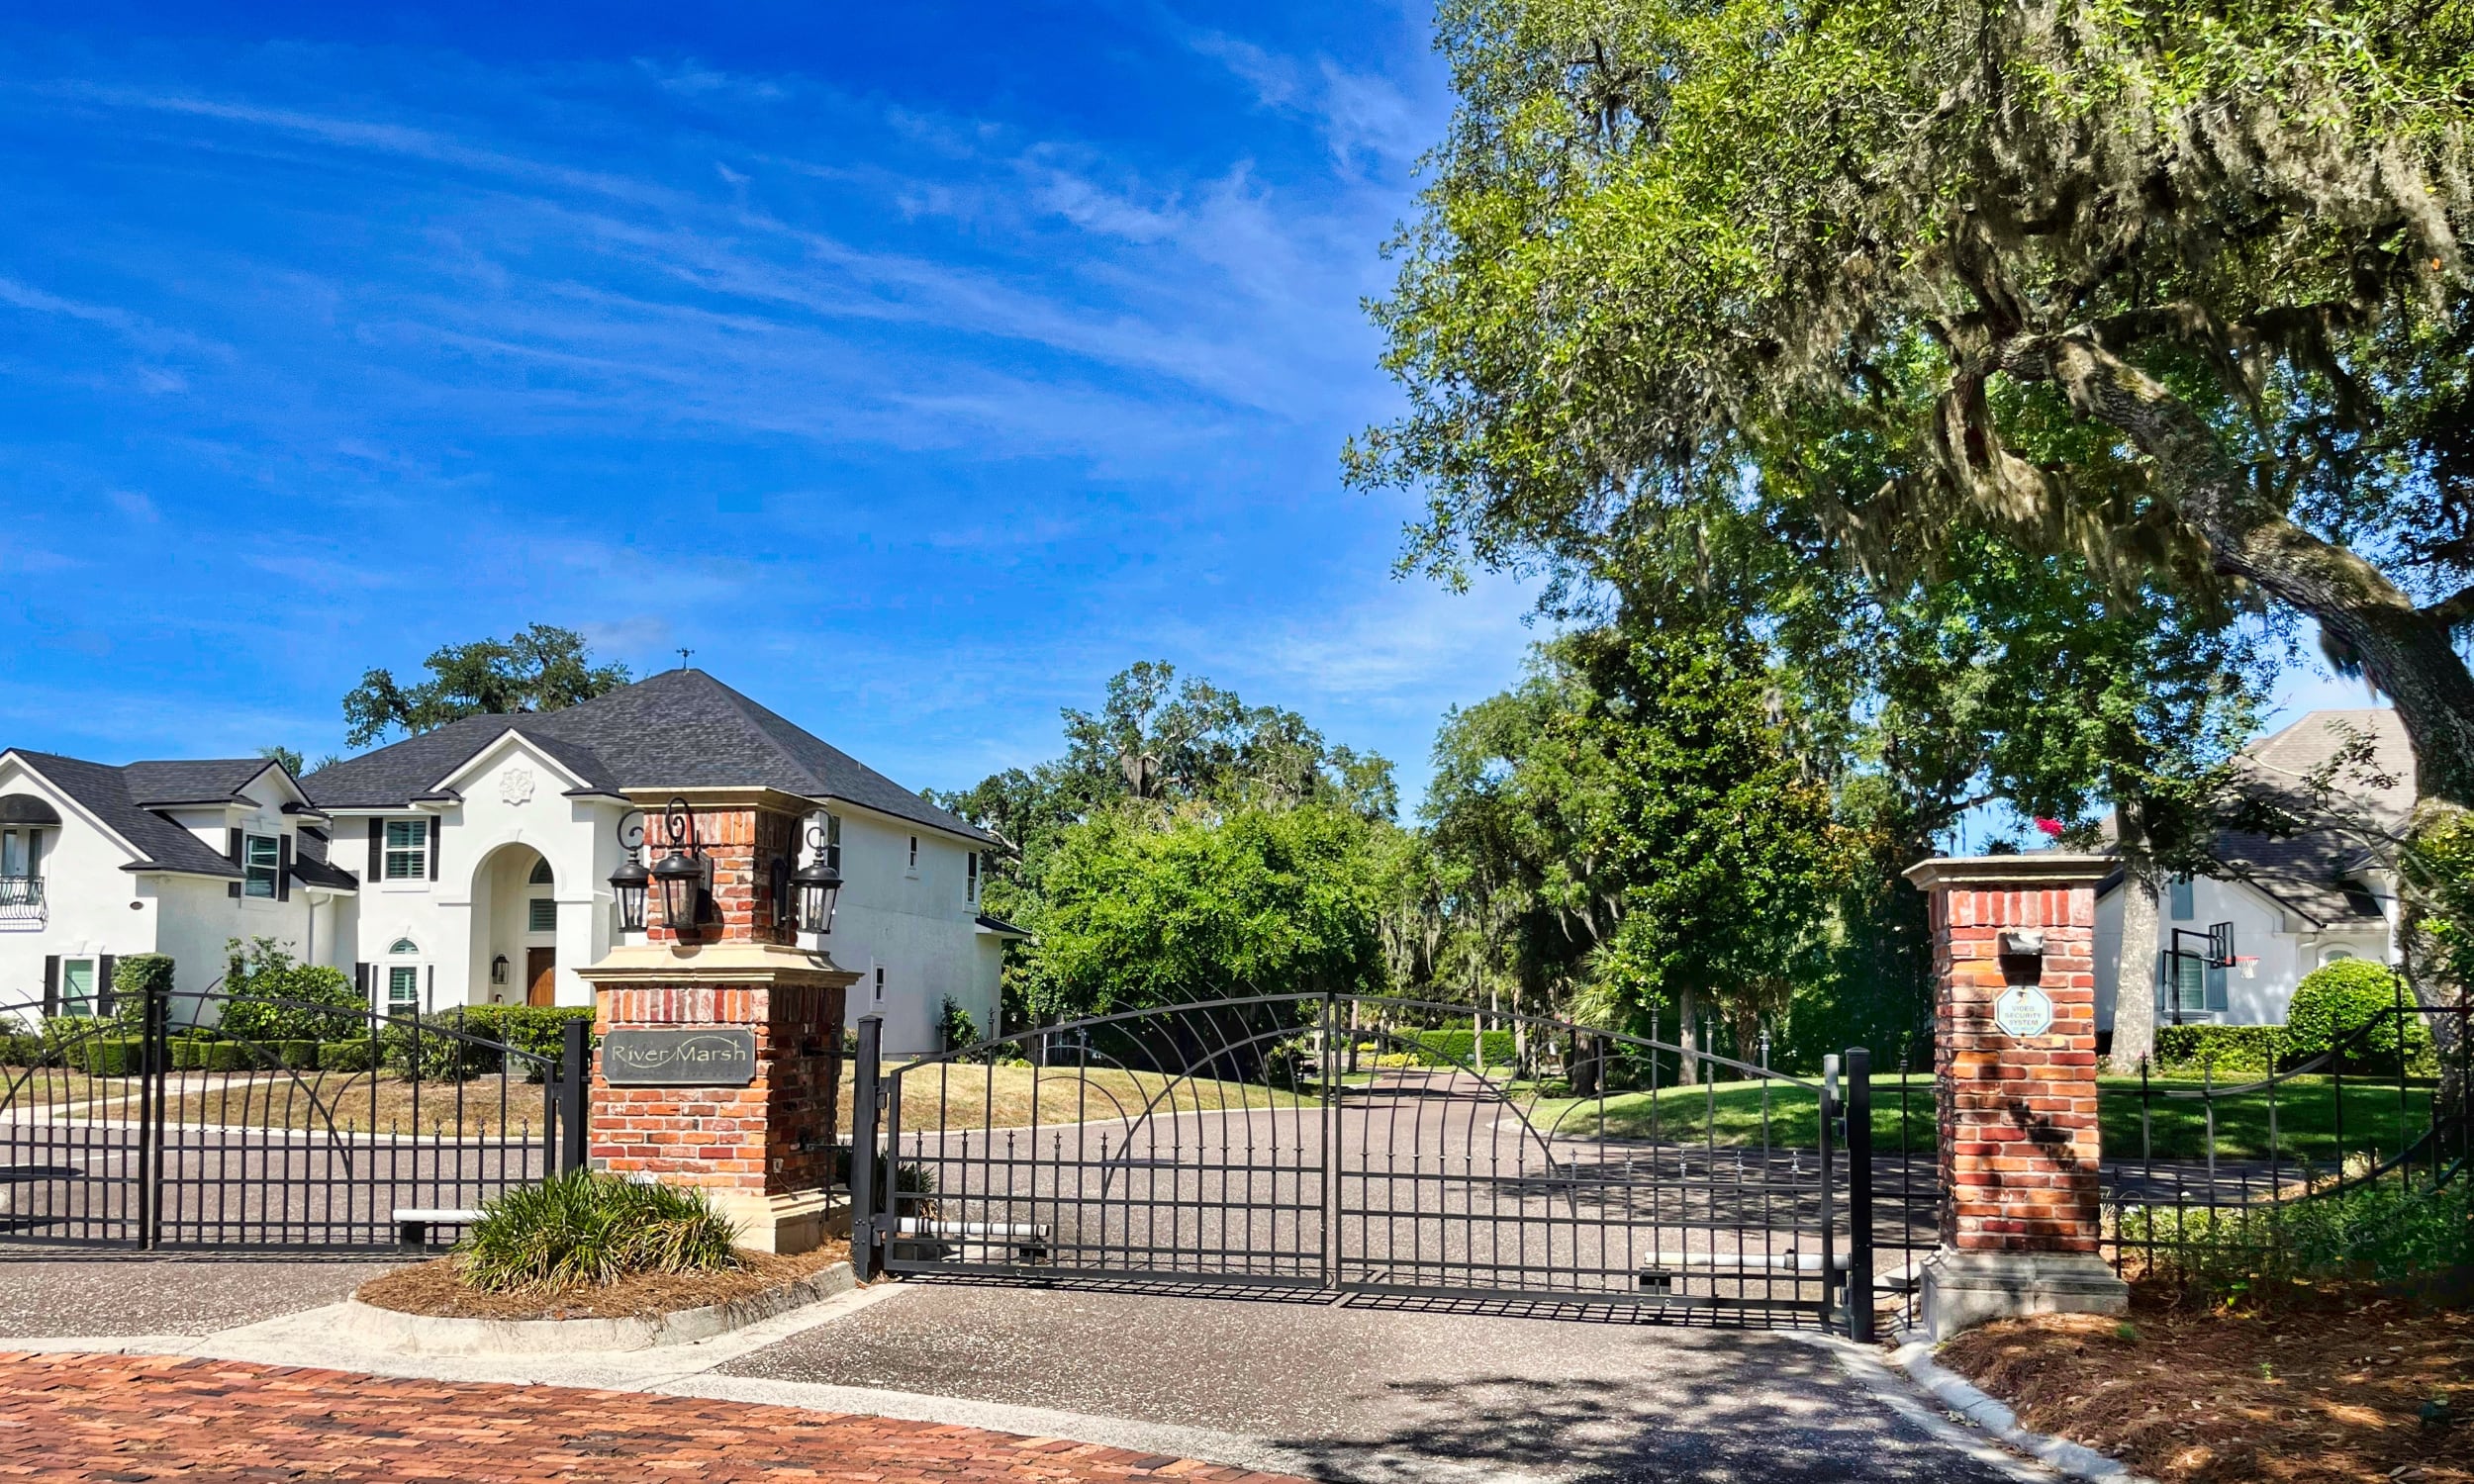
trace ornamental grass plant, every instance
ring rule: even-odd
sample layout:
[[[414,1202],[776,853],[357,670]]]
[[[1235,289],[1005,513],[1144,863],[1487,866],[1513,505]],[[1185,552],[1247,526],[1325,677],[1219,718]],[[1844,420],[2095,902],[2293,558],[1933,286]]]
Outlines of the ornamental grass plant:
[[[635,1182],[579,1168],[537,1185],[512,1190],[486,1205],[454,1259],[463,1282],[485,1291],[554,1290],[607,1285],[633,1274],[726,1270],[738,1266],[736,1227],[696,1190]]]

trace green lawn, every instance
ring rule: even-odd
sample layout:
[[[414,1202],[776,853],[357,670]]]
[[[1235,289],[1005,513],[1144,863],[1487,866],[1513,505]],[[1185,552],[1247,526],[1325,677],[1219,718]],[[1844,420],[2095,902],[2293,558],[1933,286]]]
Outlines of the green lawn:
[[[1742,1146],[1764,1143],[1764,1083],[1733,1082],[1612,1095],[1601,1100],[1540,1099],[1528,1110],[1533,1123],[1582,1137],[1604,1136]],[[2198,1081],[2155,1081],[2150,1084],[2149,1143],[2142,1146],[2139,1079],[2105,1077],[2099,1083],[2099,1110],[2108,1159],[2138,1159],[2145,1147],[2157,1159],[2196,1159],[2207,1154],[2207,1105],[2199,1098],[2170,1095],[2199,1089]],[[2411,1089],[2402,1110],[2397,1089],[2348,1080],[2343,1091],[2343,1153],[2393,1153],[2427,1121],[2429,1090]],[[2329,1163],[2336,1157],[2336,1097],[2329,1078],[2296,1078],[2276,1088],[2274,1144],[2279,1157]],[[2268,1159],[2271,1150],[2270,1101],[2263,1092],[2216,1099],[2216,1154],[2226,1159]],[[1766,1090],[1766,1143],[1775,1148],[1816,1148],[1815,1098],[1801,1088],[1772,1084]],[[1906,1078],[1904,1148],[1925,1153],[1936,1146],[1933,1077],[1916,1073]],[[1873,1077],[1873,1148],[1891,1152],[1902,1148],[1900,1077]]]

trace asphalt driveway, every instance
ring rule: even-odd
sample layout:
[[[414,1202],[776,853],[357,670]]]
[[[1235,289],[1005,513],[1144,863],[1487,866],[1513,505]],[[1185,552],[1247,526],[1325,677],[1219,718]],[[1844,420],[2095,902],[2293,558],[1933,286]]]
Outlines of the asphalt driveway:
[[[1827,1350],[1787,1335],[1528,1317],[1403,1303],[1386,1306],[914,1282],[900,1293],[723,1365],[719,1374],[906,1392],[1113,1418],[1259,1439],[1290,1471],[1336,1482],[1503,1478],[1568,1481],[1983,1481],[2040,1476],[1955,1443],[1902,1415]]]

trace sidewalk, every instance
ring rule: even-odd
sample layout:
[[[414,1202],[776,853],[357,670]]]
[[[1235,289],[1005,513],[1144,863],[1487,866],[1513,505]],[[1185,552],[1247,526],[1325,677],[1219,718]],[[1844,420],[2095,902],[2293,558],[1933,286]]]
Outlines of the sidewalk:
[[[1302,1481],[1136,1450],[915,1422],[643,1393],[375,1378],[341,1372],[179,1357],[0,1354],[0,1474],[51,1484],[284,1477],[365,1481],[629,1480],[690,1476],[701,1484],[809,1479],[900,1484],[933,1480],[1075,1484],[1140,1479],[1298,1484]]]

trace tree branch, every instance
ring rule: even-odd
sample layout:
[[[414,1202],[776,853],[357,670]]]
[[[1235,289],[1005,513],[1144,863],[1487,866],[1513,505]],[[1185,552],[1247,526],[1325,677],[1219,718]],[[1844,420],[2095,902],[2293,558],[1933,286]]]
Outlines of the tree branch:
[[[2446,628],[2451,629],[2474,622],[2474,585],[2470,585],[2450,597],[2428,605],[2419,610],[2422,615]]]

